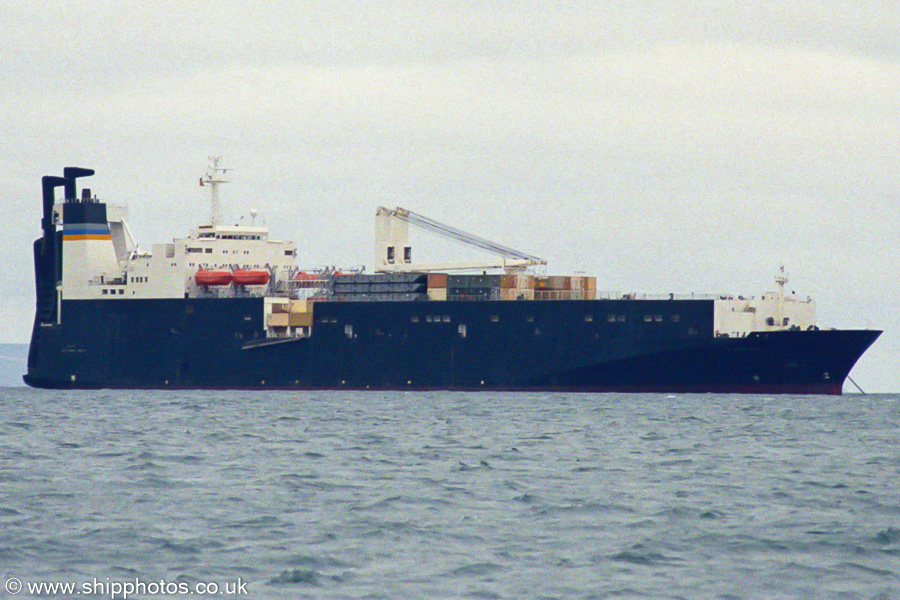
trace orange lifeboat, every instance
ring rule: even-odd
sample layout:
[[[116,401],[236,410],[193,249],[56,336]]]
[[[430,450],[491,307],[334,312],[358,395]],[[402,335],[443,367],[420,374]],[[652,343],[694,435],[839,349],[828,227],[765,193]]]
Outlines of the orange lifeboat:
[[[199,269],[195,276],[195,281],[197,285],[206,286],[218,286],[229,285],[232,281],[233,277],[231,271],[219,270],[215,270]]]
[[[233,274],[233,280],[236,285],[263,285],[269,283],[269,273],[264,270],[250,270],[236,269]]]

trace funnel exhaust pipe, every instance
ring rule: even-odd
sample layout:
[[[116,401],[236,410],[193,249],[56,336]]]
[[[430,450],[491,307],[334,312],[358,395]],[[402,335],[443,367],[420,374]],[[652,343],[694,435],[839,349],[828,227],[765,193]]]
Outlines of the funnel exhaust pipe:
[[[91,176],[96,172],[92,169],[76,167],[65,167],[63,173],[65,181],[65,200],[73,200],[77,198],[76,181],[77,178]]]

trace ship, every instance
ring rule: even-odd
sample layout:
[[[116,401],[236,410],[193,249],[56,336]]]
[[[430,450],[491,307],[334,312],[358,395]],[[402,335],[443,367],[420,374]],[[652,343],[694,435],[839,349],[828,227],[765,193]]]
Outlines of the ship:
[[[819,328],[813,300],[786,293],[783,266],[776,279],[777,289],[759,296],[644,294],[598,291],[595,276],[548,274],[545,260],[477,236],[406,209],[377,207],[373,269],[301,268],[296,243],[271,238],[267,227],[256,223],[256,210],[244,224],[225,224],[219,215],[219,190],[229,173],[215,156],[200,185],[210,187],[210,217],[183,237],[142,250],[129,230],[126,207],[102,201],[87,188],[77,191],[78,180],[95,174],[91,169],[72,167],[42,178],[42,234],[33,243],[36,309],[24,382],[38,388],[461,390],[596,392],[840,394],[854,364],[882,332],[876,330]],[[484,260],[416,263],[408,235],[412,226],[479,248],[491,256]]]

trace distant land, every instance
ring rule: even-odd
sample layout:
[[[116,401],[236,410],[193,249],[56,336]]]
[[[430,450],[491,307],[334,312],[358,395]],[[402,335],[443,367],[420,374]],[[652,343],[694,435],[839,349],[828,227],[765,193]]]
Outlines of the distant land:
[[[0,344],[0,387],[25,387],[22,377],[26,370],[28,348],[28,344]]]

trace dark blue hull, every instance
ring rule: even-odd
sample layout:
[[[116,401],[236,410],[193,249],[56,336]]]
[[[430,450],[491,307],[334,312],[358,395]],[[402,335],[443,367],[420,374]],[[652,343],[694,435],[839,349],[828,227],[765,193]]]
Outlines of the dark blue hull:
[[[25,381],[32,386],[54,388],[145,388],[436,389],[784,393],[839,394],[850,369],[881,332],[868,330],[792,331],[753,334],[739,339],[713,336],[713,300],[616,300],[420,302],[318,302],[310,338],[265,339],[262,298],[203,299],[63,301],[59,323],[35,322]]]

